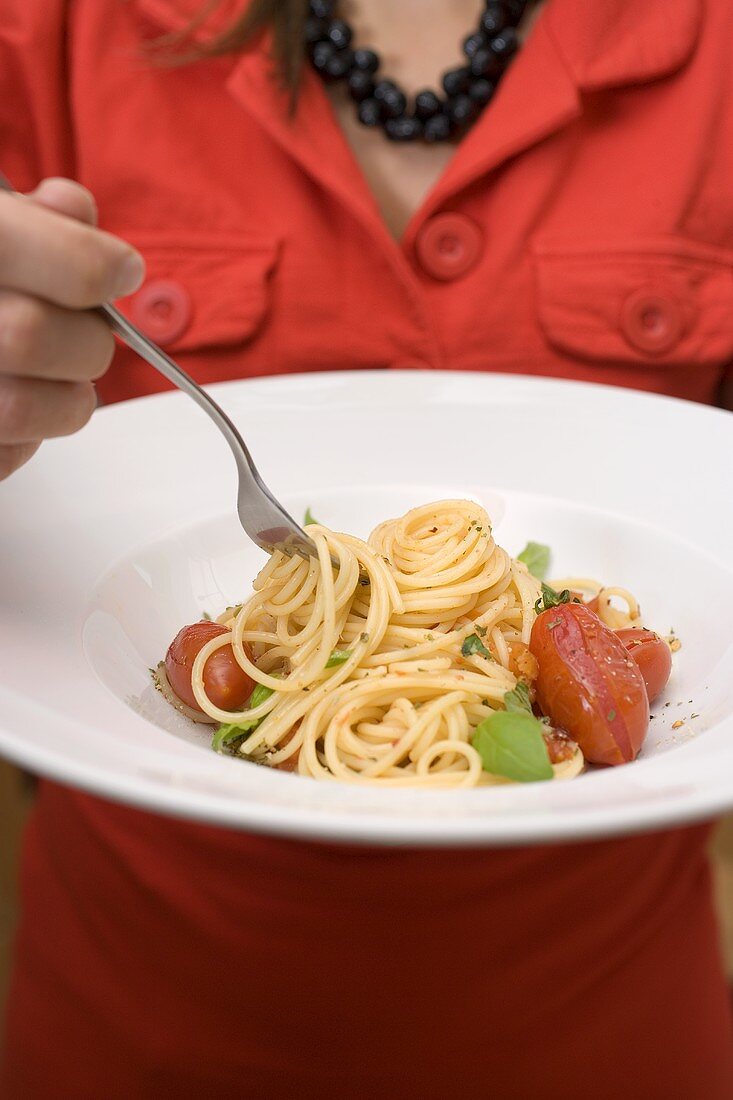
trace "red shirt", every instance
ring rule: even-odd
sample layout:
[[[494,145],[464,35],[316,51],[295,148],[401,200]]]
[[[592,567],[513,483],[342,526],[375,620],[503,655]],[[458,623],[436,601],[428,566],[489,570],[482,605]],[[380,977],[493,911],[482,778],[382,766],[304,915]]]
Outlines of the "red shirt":
[[[733,0],[551,0],[495,97],[398,243],[390,237],[316,77],[307,70],[296,116],[290,119],[262,48],[180,69],[153,66],[140,52],[143,40],[183,25],[196,0],[5,0],[0,15],[0,141],[3,169],[23,188],[47,174],[73,175],[95,191],[103,225],[139,246],[149,262],[148,281],[124,306],[200,380],[341,367],[501,370],[595,380],[711,402],[733,353],[733,103],[730,52]],[[706,827],[603,843],[503,851],[367,850],[273,840],[158,818],[44,783],[25,843],[22,920],[9,1014],[4,1095],[15,1097],[447,1097],[729,1097],[733,1092],[733,1048],[704,851]],[[122,351],[99,390],[107,401],[157,390],[161,378]]]

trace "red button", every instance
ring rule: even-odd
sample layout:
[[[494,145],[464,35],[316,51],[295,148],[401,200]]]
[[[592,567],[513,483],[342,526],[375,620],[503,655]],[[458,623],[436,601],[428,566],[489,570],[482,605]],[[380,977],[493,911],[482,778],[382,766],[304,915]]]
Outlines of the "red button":
[[[650,354],[662,354],[678,343],[682,333],[682,314],[678,302],[667,293],[652,287],[643,287],[629,295],[623,303],[621,314],[621,328],[628,342],[637,349]]]
[[[444,213],[435,216],[425,223],[417,235],[415,246],[418,259],[423,270],[434,278],[447,281],[461,277],[474,267],[483,251],[483,235],[478,225],[465,215],[454,213]]]
[[[176,281],[163,279],[154,279],[144,285],[134,298],[131,311],[132,319],[151,339],[160,344],[169,344],[179,338],[187,329],[191,321],[192,311],[190,296],[184,287]]]

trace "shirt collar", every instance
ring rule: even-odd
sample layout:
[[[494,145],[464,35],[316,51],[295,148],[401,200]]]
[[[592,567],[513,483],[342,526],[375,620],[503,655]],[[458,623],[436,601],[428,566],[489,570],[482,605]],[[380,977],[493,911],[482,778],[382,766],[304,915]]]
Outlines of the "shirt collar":
[[[694,51],[702,21],[702,0],[621,0],[549,0],[546,16],[549,30],[576,86],[586,91],[649,81],[669,75],[682,67]]]

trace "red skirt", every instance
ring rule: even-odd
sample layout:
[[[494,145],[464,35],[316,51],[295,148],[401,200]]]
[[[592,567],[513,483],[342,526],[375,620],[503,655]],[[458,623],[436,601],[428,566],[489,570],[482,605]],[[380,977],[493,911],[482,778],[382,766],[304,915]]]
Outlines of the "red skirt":
[[[284,841],[163,819],[44,783],[26,836],[22,876],[22,912],[9,1007],[1,1094],[9,1100],[158,1100],[162,1097],[272,1100],[317,1097],[477,1098],[727,1100],[733,1095],[733,1042],[706,856],[707,826],[582,845],[504,850],[377,850]]]

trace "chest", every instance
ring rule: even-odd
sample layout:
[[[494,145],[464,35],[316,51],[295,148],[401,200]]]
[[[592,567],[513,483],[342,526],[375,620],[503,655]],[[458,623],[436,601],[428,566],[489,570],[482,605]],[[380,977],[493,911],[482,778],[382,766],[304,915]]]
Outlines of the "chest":
[[[437,183],[455,153],[455,146],[449,143],[430,145],[415,143],[405,146],[389,142],[380,130],[367,129],[358,122],[353,104],[341,90],[332,93],[331,99],[339,126],[351,149],[391,236],[397,240],[401,238],[411,218]]]
[[[356,160],[391,235],[399,241],[412,217],[441,178],[457,151],[456,143],[442,142],[431,145],[422,142],[396,143],[387,140],[380,128],[371,129],[359,124],[353,102],[341,83],[327,89],[337,122]],[[465,36],[477,27],[483,5],[475,0],[459,0],[453,4],[440,6],[440,21],[421,18],[419,10],[409,4],[396,8],[389,5],[387,26],[377,19],[363,28],[357,27],[359,34],[356,45],[368,42],[376,46],[387,62],[389,73],[380,71],[380,75],[397,79],[400,87],[411,97],[423,88],[431,88],[441,94],[441,77],[444,72],[467,64],[460,45]],[[520,43],[527,41],[541,9],[541,3],[531,1],[517,30]],[[377,13],[382,4],[379,0],[374,6]],[[395,35],[401,48],[395,51]]]

